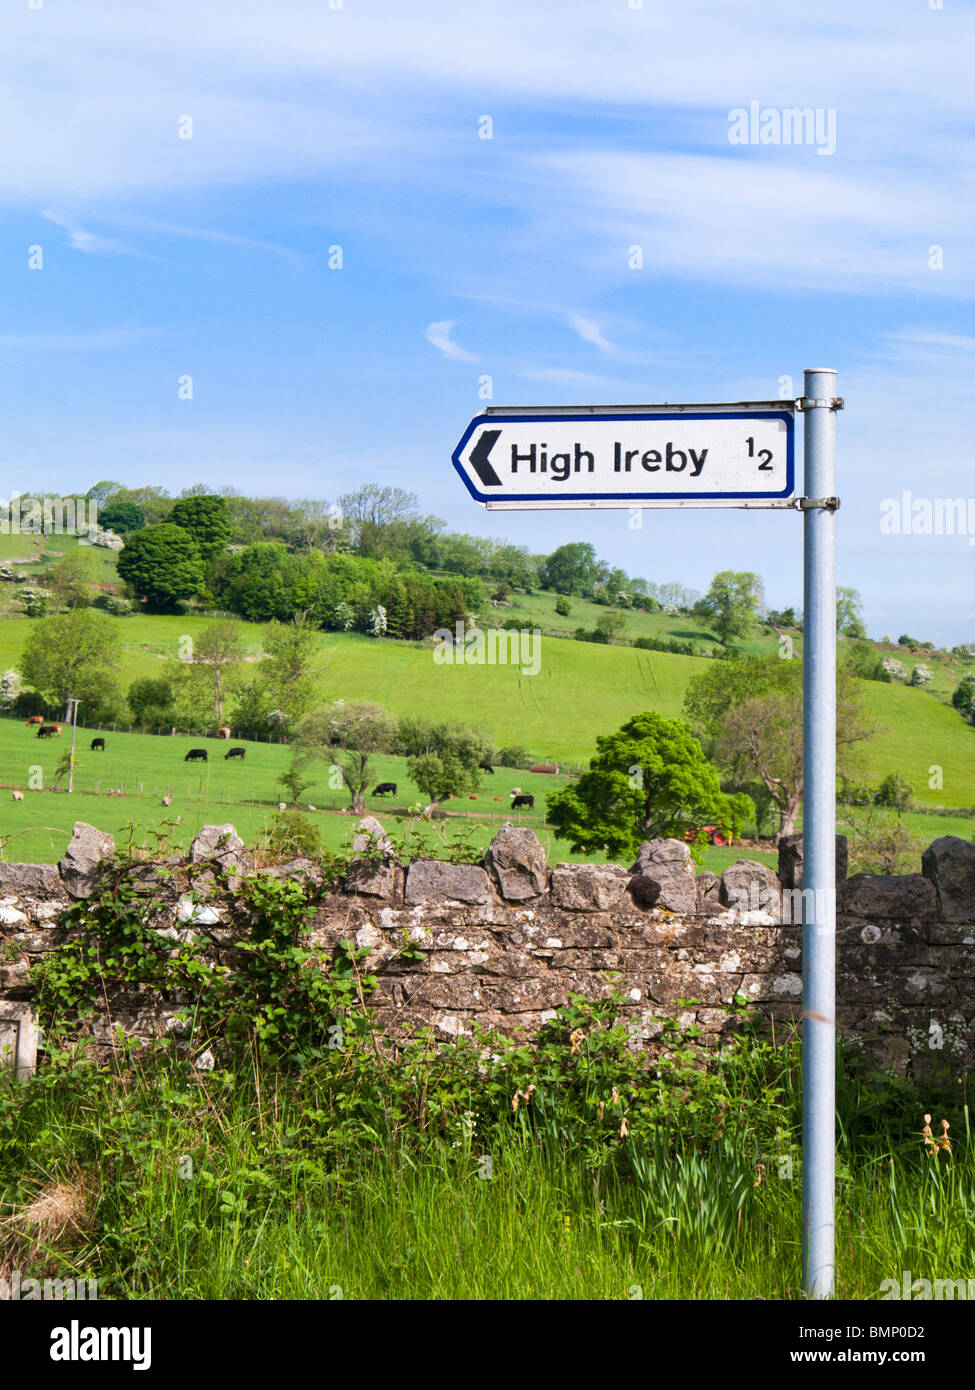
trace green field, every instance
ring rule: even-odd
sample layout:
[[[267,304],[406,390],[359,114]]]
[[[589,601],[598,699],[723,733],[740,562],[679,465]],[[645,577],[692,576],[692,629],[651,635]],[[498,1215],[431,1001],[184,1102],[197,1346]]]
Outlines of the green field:
[[[515,666],[447,666],[434,663],[432,646],[325,632],[320,637],[320,688],[322,699],[371,699],[400,716],[422,710],[433,718],[458,721],[485,729],[499,747],[516,743],[527,748],[533,760],[557,761],[563,771],[577,772],[588,764],[598,734],[611,731],[642,709],[653,708],[668,716],[680,715],[688,680],[708,667],[706,659],[542,637],[540,672],[533,677]],[[248,841],[257,842],[267,833],[276,803],[289,799],[277,783],[291,756],[284,746],[249,743],[246,765],[224,762],[225,745],[196,736],[158,737],[120,730],[105,730],[109,749],[103,754],[88,752],[92,730],[80,731],[74,795],[30,788],[32,766],[42,768],[43,788],[50,788],[62,742],[40,743],[21,721],[0,718],[0,784],[25,791],[25,803],[0,803],[0,837],[17,836],[3,849],[7,859],[51,859],[60,856],[74,820],[81,818],[119,835],[132,822],[146,833],[181,817],[172,832],[173,844],[184,846],[202,824],[230,820]],[[916,801],[931,807],[966,807],[975,803],[975,729],[929,691],[865,681],[862,686],[873,737],[861,747],[858,779],[875,786],[890,772],[902,772],[912,784]],[[494,778],[484,776],[476,808],[466,799],[447,809],[472,813],[471,848],[483,849],[504,817],[512,786],[536,795],[535,811],[519,818],[537,831],[552,859],[573,858],[544,828],[544,797],[565,780],[499,768]],[[197,635],[211,620],[203,616],[136,616],[115,620],[123,643],[121,684],[159,671],[162,660],[176,657],[180,637]],[[324,764],[302,800],[314,806],[323,844],[333,849],[347,842],[349,824],[344,793],[328,784],[328,766]],[[403,759],[389,757],[376,760],[374,781],[397,781],[396,809],[403,811],[423,798],[409,780]],[[0,668],[17,667],[32,619],[0,620]],[[971,834],[971,822],[919,815],[912,827],[926,843],[941,833]],[[250,673],[262,647],[260,626],[241,623]],[[203,767],[182,762],[186,749],[206,743],[215,759]],[[732,850],[709,850],[706,866],[718,870],[739,855]],[[369,807],[391,817],[391,805],[379,799]],[[599,849],[578,858],[601,859]],[[172,796],[170,808],[161,806],[162,795]]]

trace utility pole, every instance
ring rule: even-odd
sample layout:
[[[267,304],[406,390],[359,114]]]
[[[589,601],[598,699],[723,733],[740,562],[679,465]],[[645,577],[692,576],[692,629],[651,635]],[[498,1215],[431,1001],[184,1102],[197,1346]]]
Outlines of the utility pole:
[[[69,795],[73,789],[73,778],[75,754],[76,726],[77,712],[80,701],[69,694],[68,699],[69,710],[68,715],[71,721],[71,741],[69,770],[68,791]]]

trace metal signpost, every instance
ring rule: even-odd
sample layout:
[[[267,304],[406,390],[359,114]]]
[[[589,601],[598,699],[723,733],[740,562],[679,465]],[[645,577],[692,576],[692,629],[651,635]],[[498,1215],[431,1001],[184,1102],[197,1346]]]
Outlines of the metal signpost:
[[[451,459],[474,501],[490,510],[634,508],[785,508],[804,513],[804,712],[803,1029],[803,1274],[806,1296],[823,1300],[832,1296],[834,1276],[835,1106],[835,691],[836,680],[835,493],[835,412],[844,402],[835,396],[836,372],[830,369],[806,369],[800,400],[724,404],[489,408],[470,422]],[[794,409],[804,412],[804,497],[794,496]]]

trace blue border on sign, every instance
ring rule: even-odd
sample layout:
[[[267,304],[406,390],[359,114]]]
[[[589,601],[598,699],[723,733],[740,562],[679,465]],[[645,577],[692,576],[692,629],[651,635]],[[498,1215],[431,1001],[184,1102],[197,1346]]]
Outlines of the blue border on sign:
[[[495,501],[515,502],[519,501],[544,502],[545,497],[539,493],[515,494],[502,490],[481,493],[469,476],[460,459],[476,429],[485,424],[537,422],[547,423],[608,421],[713,420],[768,420],[785,421],[787,429],[786,486],[778,492],[657,492],[647,493],[611,492],[562,494],[568,501],[594,501],[628,499],[634,502],[661,500],[683,500],[787,498],[794,493],[794,416],[792,411],[675,412],[642,412],[602,414],[557,414],[479,415],[472,420],[451,456],[452,463],[473,499],[480,503]]]

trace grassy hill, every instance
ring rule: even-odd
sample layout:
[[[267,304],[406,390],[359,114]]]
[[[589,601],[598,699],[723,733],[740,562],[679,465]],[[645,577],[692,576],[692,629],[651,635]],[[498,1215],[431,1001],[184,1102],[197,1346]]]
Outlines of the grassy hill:
[[[568,616],[556,613],[557,594],[541,591],[486,610],[481,619],[486,627],[506,620],[542,632],[540,669],[534,676],[517,666],[435,664],[432,643],[407,643],[352,634],[320,633],[318,689],[322,700],[373,699],[397,715],[417,713],[481,727],[501,746],[520,744],[537,760],[558,762],[563,772],[577,772],[587,765],[597,739],[645,708],[678,717],[690,679],[710,667],[708,653],[719,646],[713,635],[688,615],[624,611],[623,642],[643,637],[690,642],[701,655],[689,656],[570,640],[577,628],[594,629],[606,607],[572,597]],[[28,800],[12,805],[0,799],[0,838],[15,833],[5,857],[50,858],[60,855],[74,819],[87,819],[119,835],[130,821],[140,826],[136,841],[158,828],[184,846],[203,823],[229,818],[248,839],[257,840],[268,831],[276,802],[286,798],[277,782],[290,757],[286,747],[249,743],[246,767],[223,761],[224,744],[211,744],[214,760],[203,770],[181,762],[186,747],[206,742],[113,730],[105,756],[87,753],[90,735],[81,739],[75,793],[28,792],[29,767],[40,765],[48,788],[62,744],[38,744],[18,721],[0,720],[0,784],[24,789]],[[861,683],[873,736],[861,749],[857,779],[875,787],[890,772],[901,772],[913,786],[916,801],[931,808],[975,805],[975,730],[950,707],[950,693],[967,666],[956,656],[881,646],[910,666],[923,659],[936,675],[928,690],[868,681]],[[478,805],[456,803],[450,827],[468,826],[476,848],[486,845],[506,811],[512,785],[536,794],[536,810],[521,819],[539,833],[553,858],[571,858],[544,828],[544,795],[565,780],[500,769],[495,779],[485,777]],[[122,642],[121,685],[160,671],[162,661],[177,657],[180,637],[197,636],[212,620],[209,616],[135,616],[115,619]],[[0,562],[40,576],[52,561],[78,544],[74,536],[0,536]],[[17,668],[32,622],[21,614],[16,584],[0,584],[0,669]],[[326,845],[345,843],[349,826],[344,794],[328,787],[326,768],[307,793]],[[375,780],[397,781],[401,809],[421,799],[400,758],[377,759]],[[955,833],[971,838],[971,822],[916,814],[911,825],[926,843],[938,834]],[[99,587],[111,588],[116,580],[115,553],[94,547]],[[778,650],[778,634],[758,627],[743,650],[762,654]],[[249,664],[261,655],[261,627],[239,623]],[[719,869],[739,851],[708,850],[708,867]],[[122,797],[108,797],[110,787],[123,787]],[[169,810],[160,804],[165,793],[174,799]],[[802,635],[793,632],[798,654]],[[579,858],[601,858],[596,850]]]
[[[381,703],[398,715],[423,711],[432,717],[455,720],[485,728],[499,746],[519,743],[539,759],[551,759],[574,768],[587,765],[598,734],[610,732],[634,714],[649,707],[669,716],[680,715],[686,686],[694,674],[709,668],[709,659],[542,637],[540,672],[532,677],[515,666],[447,666],[434,663],[432,644],[411,644],[350,634],[321,633],[320,686],[322,700],[366,698]],[[902,772],[913,785],[917,800],[931,806],[969,806],[975,803],[975,728],[929,691],[893,684],[862,682],[864,699],[875,734],[861,750],[860,779],[874,785],[890,772]],[[115,620],[123,643],[122,684],[159,671],[161,659],[176,657],[179,637],[198,634],[209,622],[203,617],[139,615]],[[10,618],[0,621],[0,667],[16,666],[33,619]],[[241,622],[242,635],[252,659],[260,652],[260,627]],[[942,788],[928,786],[933,766],[942,768]]]

